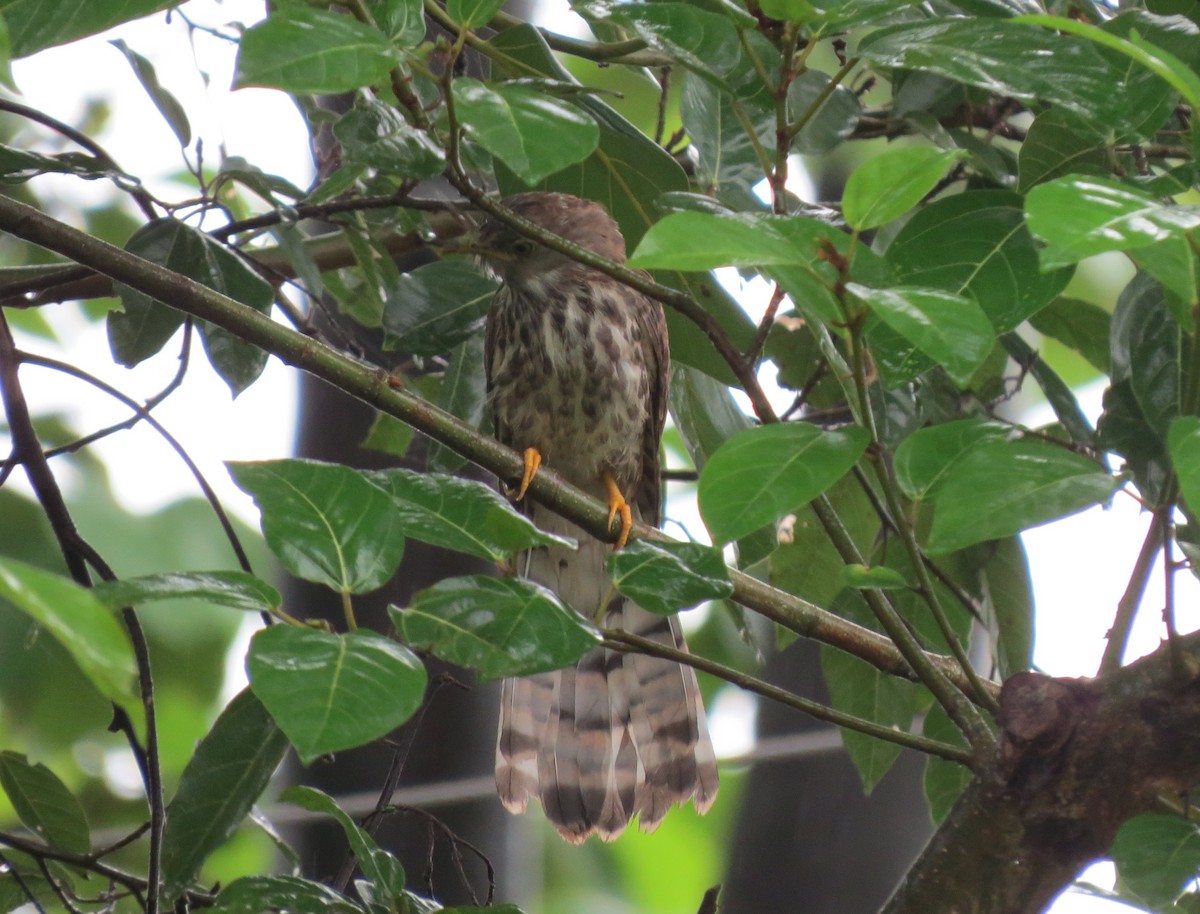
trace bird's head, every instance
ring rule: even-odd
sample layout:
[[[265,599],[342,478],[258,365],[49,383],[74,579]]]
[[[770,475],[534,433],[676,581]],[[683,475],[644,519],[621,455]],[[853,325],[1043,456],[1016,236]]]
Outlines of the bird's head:
[[[528,192],[506,198],[502,204],[530,222],[586,249],[619,263],[626,260],[625,242],[616,222],[600,204],[564,193]],[[488,218],[481,226],[479,236],[480,247],[486,252],[480,257],[485,267],[509,287],[529,289],[554,281],[564,271],[588,269],[564,254],[541,245],[494,218]]]

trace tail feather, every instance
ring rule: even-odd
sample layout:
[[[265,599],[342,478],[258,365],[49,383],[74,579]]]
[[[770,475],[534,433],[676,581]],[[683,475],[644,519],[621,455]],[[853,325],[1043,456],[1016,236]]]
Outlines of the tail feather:
[[[566,840],[579,844],[594,832],[609,841],[620,835],[636,813],[643,830],[654,830],[672,805],[693,799],[701,813],[710,807],[718,790],[717,768],[694,670],[664,659],[597,648],[581,658],[573,668],[504,682],[496,770],[500,798],[511,811],[523,811],[531,795],[539,796],[546,815]],[[613,595],[604,567],[609,547],[548,511],[535,510],[535,519],[544,529],[576,538],[580,550],[538,549],[527,555],[524,569],[529,578],[551,588],[570,606],[592,617]],[[656,616],[620,598],[608,603],[604,623],[685,651],[686,647],[677,618]]]

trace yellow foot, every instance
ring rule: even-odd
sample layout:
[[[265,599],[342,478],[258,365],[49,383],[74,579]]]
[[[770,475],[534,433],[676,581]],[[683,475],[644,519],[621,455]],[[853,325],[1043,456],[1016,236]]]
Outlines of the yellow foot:
[[[620,514],[621,524],[619,536],[613,550],[619,550],[625,546],[628,540],[632,525],[632,514],[631,509],[620,490],[615,477],[611,471],[605,469],[601,476],[607,491],[609,508],[608,525],[610,529],[616,517]]]
[[[535,448],[531,447],[525,449],[523,453],[524,461],[524,469],[521,484],[514,500],[519,501],[523,498],[528,488],[535,476],[542,462],[541,453]]]

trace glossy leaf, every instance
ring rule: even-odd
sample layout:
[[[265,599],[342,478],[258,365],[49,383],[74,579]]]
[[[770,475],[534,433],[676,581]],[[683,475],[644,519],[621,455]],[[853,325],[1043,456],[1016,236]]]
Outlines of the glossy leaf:
[[[449,353],[449,366],[445,372],[438,394],[437,405],[473,428],[481,428],[484,424],[487,383],[484,368],[484,333],[480,327]],[[439,442],[432,442],[427,455],[427,467],[433,473],[454,473],[466,463],[466,457]]]
[[[1109,342],[1111,314],[1098,305],[1079,299],[1060,297],[1030,319],[1031,325],[1040,333],[1057,340],[1080,355],[1101,373],[1108,373],[1110,364]]]
[[[912,499],[922,499],[934,496],[953,465],[975,446],[983,441],[1002,440],[1012,434],[1013,429],[1004,423],[977,419],[962,419],[943,423],[918,430],[903,441],[894,454],[894,469],[898,483],[905,494]]]
[[[480,482],[445,475],[427,474],[399,468],[370,472],[365,477],[389,496],[394,514],[404,535],[438,546],[497,562],[525,549],[551,545],[571,545],[570,541],[541,531],[490,486]]]
[[[240,42],[234,81],[234,89],[254,86],[276,88],[295,94],[331,94],[349,91],[378,82],[396,63],[397,57],[386,34],[375,28],[359,22],[351,16],[320,8],[297,6],[285,6],[272,10],[268,19],[246,30]]]
[[[723,544],[753,531],[808,503],[850,470],[867,447],[869,436],[865,429],[855,426],[839,431],[825,432],[805,423],[789,423],[748,429],[728,440],[710,459],[700,476],[698,491],[700,512],[716,544]]]
[[[1128,820],[1118,830],[1112,845],[1112,858],[1122,883],[1138,898],[1154,910],[1163,910],[1171,906],[1194,881],[1200,871],[1200,832],[1195,823],[1180,817],[1157,814],[1143,814]]]
[[[252,688],[307,765],[323,754],[363,745],[381,737],[406,721],[420,705],[427,681],[423,665],[407,648],[371,631],[361,630],[340,634],[282,624],[260,630],[253,638],[245,664]]]
[[[157,601],[179,599],[197,599],[211,604],[247,611],[270,611],[278,608],[282,601],[278,590],[255,576],[239,571],[213,571],[209,572],[170,572],[99,583],[92,589],[96,597],[112,610]]]
[[[599,129],[593,119],[577,107],[534,88],[511,84],[488,85],[472,78],[460,77],[453,82],[453,91],[457,114],[472,139],[502,161],[527,185],[532,185],[552,174],[587,157],[599,144]],[[546,136],[554,136],[554,143],[546,142]]]
[[[878,65],[931,72],[1002,96],[1050,101],[1096,123],[1114,124],[1123,130],[1137,130],[1143,113],[1120,94],[1122,71],[1112,65],[1092,42],[1074,36],[1054,35],[1029,24],[986,18],[949,18],[918,21],[879,29],[864,39],[858,52]]]
[[[268,544],[287,570],[301,578],[323,584],[340,592],[363,593],[379,588],[393,575],[403,553],[404,538],[390,498],[369,482],[362,473],[343,466],[307,460],[278,460],[227,464],[238,487],[252,496],[261,513],[261,525]]]
[[[404,890],[405,877],[401,864],[392,854],[380,848],[370,834],[362,828],[340,807],[334,799],[321,791],[308,786],[291,786],[280,795],[280,801],[295,804],[310,811],[326,814],[334,818],[341,827],[365,877],[382,896],[386,902],[399,898]]]
[[[58,777],[42,763],[31,763],[23,754],[4,750],[0,755],[0,785],[23,825],[54,849],[76,854],[88,854],[91,849],[90,831],[84,811],[78,800]]]
[[[341,144],[344,162],[351,166],[364,166],[375,169],[381,173],[407,179],[433,178],[445,168],[444,151],[428,134],[406,123],[393,107],[377,101],[363,102],[343,115],[333,128],[334,135]]]
[[[483,679],[543,672],[572,664],[597,643],[596,632],[546,588],[526,580],[484,576],[467,576],[447,579],[414,595],[407,608],[390,607],[389,613],[402,639],[413,647],[428,649],[446,661],[475,669]]]
[[[736,35],[727,17],[704,9],[694,4],[627,3],[613,7],[612,19],[626,27],[645,40],[649,46],[668,54],[701,78],[720,83],[720,75],[735,64],[740,50]]]
[[[639,540],[610,555],[607,565],[609,574],[618,590],[646,610],[665,615],[695,606],[704,601],[722,599],[732,594],[732,585],[724,559],[720,551],[704,544]]]
[[[444,354],[479,330],[482,325],[497,284],[484,276],[474,267],[461,260],[444,260],[425,265],[403,274],[387,295],[382,321],[385,337],[385,348],[425,356]]]
[[[135,722],[145,720],[142,704],[135,691],[136,665],[132,647],[124,630],[111,612],[88,590],[67,579],[12,559],[0,558],[0,596],[30,617],[62,644],[83,673],[102,695],[123,708]]]
[[[1193,514],[1200,517],[1200,418],[1193,416],[1182,416],[1175,419],[1170,426],[1168,437],[1168,447],[1174,469],[1178,478],[1181,492]]]
[[[24,57],[43,49],[101,32],[118,24],[143,17],[172,6],[176,0],[124,0],[120,3],[56,3],[48,6],[40,0],[6,0],[0,6],[10,37],[12,58]]]
[[[1159,438],[1164,439],[1171,421],[1180,413],[1180,334],[1160,285],[1144,275],[1139,275],[1122,291],[1113,314],[1110,331],[1111,376],[1114,384],[1127,380],[1143,419]]]
[[[965,387],[992,350],[995,340],[995,331],[981,308],[969,299],[939,290],[905,287],[873,289],[853,283],[847,285],[848,291],[871,308],[873,313],[929,356],[940,363],[952,379]]]
[[[252,875],[235,879],[221,889],[210,911],[214,914],[259,914],[269,911],[285,914],[363,914],[363,909],[333,889],[320,883],[296,876],[284,875],[264,876]]]
[[[370,6],[377,24],[389,37],[395,46],[405,48],[415,47],[424,39],[426,28],[421,0],[373,0]]]
[[[991,634],[996,665],[1002,679],[1013,673],[1030,669],[1033,663],[1034,625],[1034,595],[1027,555],[1021,538],[1015,536],[995,541],[982,572],[985,582],[984,623]]]
[[[926,760],[923,784],[925,796],[933,822],[938,825],[945,819],[957,798],[971,781],[971,771],[963,765],[930,755]],[[964,746],[961,733],[941,706],[935,704],[927,713],[923,723],[922,732],[924,736],[954,745]]]
[[[981,307],[997,332],[1010,331],[1038,312],[1062,292],[1071,276],[1070,268],[1042,272],[1037,243],[1026,226],[1021,196],[1004,191],[987,190],[965,192],[934,201],[921,209],[904,225],[886,251],[887,261],[895,267],[897,284],[936,288],[971,298]]]
[[[708,270],[723,266],[750,266],[803,263],[805,259],[788,238],[779,232],[778,223],[784,221],[775,217],[740,214],[716,214],[691,211],[683,211],[670,214],[653,225],[642,239],[629,261],[630,267],[647,269]]]
[[[806,155],[818,155],[828,153],[851,134],[859,119],[861,106],[856,95],[844,86],[838,86],[829,91],[830,76],[816,69],[808,69],[799,75],[789,86],[787,103],[789,112],[794,121],[807,116],[808,120],[795,136],[791,147],[794,152]]]
[[[948,469],[934,503],[936,508],[927,548],[931,554],[945,554],[975,543],[1007,536],[1075,512],[1111,497],[1118,482],[1093,461],[1059,447],[1033,440],[1008,441],[992,440],[979,443]]]
[[[126,244],[127,250],[229,296],[260,313],[268,313],[275,299],[272,288],[241,259],[207,235],[175,219],[158,219],[139,229]],[[119,283],[114,288],[122,302],[123,312],[109,312],[107,327],[114,358],[129,368],[159,351],[183,322],[183,313]],[[258,378],[266,364],[267,353],[209,322],[200,322],[202,337],[209,359],[236,396]]]
[[[289,745],[288,740],[253,692],[246,688],[229,703],[198,746],[183,772],[178,788],[170,803],[163,843],[163,869],[164,893],[169,898],[175,898],[194,881],[207,857],[235,833],[265,789],[272,775],[283,759]]]
[[[862,660],[838,650],[823,645],[821,649],[821,669],[834,707],[859,717],[903,730],[909,730],[916,708],[919,689],[913,684],[882,673]],[[894,763],[900,752],[898,745],[843,729],[842,741],[859,774],[865,792],[869,794]],[[866,622],[867,611],[858,594],[852,591],[847,591],[834,605],[834,611],[841,615],[849,615],[853,621]]]
[[[504,0],[447,0],[446,9],[448,14],[463,27],[470,28],[486,25],[504,4]]]
[[[1088,119],[1059,108],[1050,108],[1038,114],[1030,126],[1018,155],[1020,190],[1026,191],[1040,183],[1072,173],[1107,175],[1111,168],[1106,152],[1108,140],[1103,130]]]
[[[1128,251],[1184,235],[1200,226],[1200,206],[1166,205],[1155,198],[1108,179],[1071,175],[1032,188],[1027,198],[1028,227],[1046,242],[1041,254],[1043,267],[1048,268],[1072,264],[1087,257],[1110,251]]]
[[[928,147],[902,147],[888,150],[863,162],[851,175],[847,182],[842,202],[843,213],[849,225],[859,231],[877,227],[897,218],[916,206],[937,184],[955,162],[966,156],[959,150],[940,150]]]

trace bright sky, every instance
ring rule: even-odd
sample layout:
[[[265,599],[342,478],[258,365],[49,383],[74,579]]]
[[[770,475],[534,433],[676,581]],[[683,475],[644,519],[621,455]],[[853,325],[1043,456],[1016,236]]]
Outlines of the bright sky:
[[[222,148],[306,187],[311,176],[307,137],[297,112],[283,94],[261,90],[228,91],[234,65],[231,45],[199,31],[191,39],[178,17],[170,30],[157,17],[13,64],[23,102],[74,125],[79,122],[88,98],[109,100],[113,108],[100,140],[126,171],[146,177],[152,191],[171,199],[189,194],[161,176],[181,165],[175,138],[145,94],[122,55],[106,41],[118,36],[157,65],[159,78],[184,104],[195,135],[204,136],[207,160],[216,161]],[[1124,588],[1147,524],[1132,499],[1120,496],[1109,510],[1098,508],[1025,534],[1039,603],[1036,663],[1055,675],[1093,675],[1118,598]],[[155,412],[157,417],[184,444],[229,507],[255,523],[257,517],[248,498],[230,484],[221,461],[280,457],[290,452],[295,401],[295,376],[272,358],[264,378],[234,401],[197,351],[185,385]],[[192,479],[174,455],[148,428],[109,437],[95,448],[109,465],[116,493],[132,509],[149,510],[196,490]],[[52,309],[50,316],[65,342],[65,357],[141,400],[155,393],[175,371],[175,358],[165,354],[130,372],[111,363],[102,327],[88,326],[69,305]],[[83,432],[126,417],[127,412],[78,385],[41,370],[28,384],[36,414],[59,409]],[[102,183],[49,177],[38,180],[38,193],[59,195],[58,216],[70,220],[84,207],[109,199],[113,191]],[[185,6],[191,20],[213,26],[262,16],[263,3],[255,0],[193,0]],[[1155,574],[1130,645],[1135,656],[1155,649],[1161,636],[1162,569]],[[1186,631],[1200,627],[1195,580],[1179,575],[1179,629]],[[1055,914],[1095,914],[1128,908],[1073,894],[1054,905]],[[46,133],[30,127],[16,142],[25,146]],[[1088,412],[1099,412],[1099,389],[1086,394]],[[47,353],[45,340],[23,339],[25,347]],[[211,67],[207,86],[197,73],[196,59]],[[1111,868],[1091,875],[1101,885],[1111,885]]]

